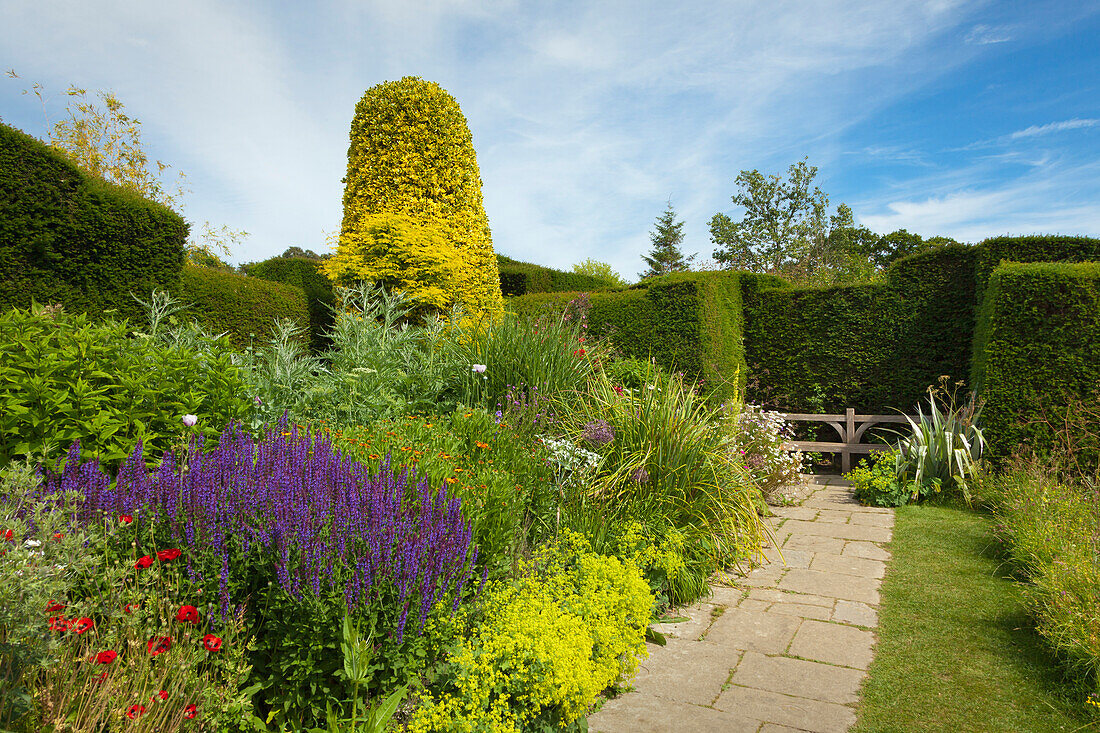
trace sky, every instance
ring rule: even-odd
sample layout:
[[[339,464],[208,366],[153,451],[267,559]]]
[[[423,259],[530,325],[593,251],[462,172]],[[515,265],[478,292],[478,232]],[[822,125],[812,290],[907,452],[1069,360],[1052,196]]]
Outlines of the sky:
[[[1100,0],[797,0],[603,1],[424,0],[283,2],[0,0],[0,71],[14,70],[20,78],[0,77],[0,120],[43,139],[51,123],[64,117],[69,86],[113,92],[142,126],[145,152],[185,173],[190,190],[180,212],[197,226],[206,221],[250,233],[229,257],[234,264],[265,259],[294,246],[326,252],[325,234],[339,229],[350,123],[358,100],[370,86],[411,75],[438,83],[459,101],[472,133],[495,250],[510,257],[567,270],[587,257],[607,262],[629,281],[639,277],[654,225],[669,201],[685,224],[683,250],[707,261],[713,250],[707,223],[716,212],[742,218],[732,200],[740,170],[782,173],[802,158],[819,169],[815,182],[835,205],[848,203],[857,222],[881,234],[899,229],[971,242],[1003,234],[1055,233],[1100,236]],[[36,82],[45,89],[46,104],[24,91]]]

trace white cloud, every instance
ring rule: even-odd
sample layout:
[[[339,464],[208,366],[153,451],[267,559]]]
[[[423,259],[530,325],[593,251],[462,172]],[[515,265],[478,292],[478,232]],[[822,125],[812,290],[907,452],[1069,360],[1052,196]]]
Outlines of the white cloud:
[[[984,0],[925,2],[921,0],[714,2],[688,0],[674,5],[610,0],[586,3],[521,3],[514,0],[330,0],[305,6],[208,0],[178,4],[54,1],[0,4],[0,63],[59,92],[69,84],[114,90],[144,125],[149,152],[187,172],[194,190],[187,215],[253,232],[235,261],[264,258],[295,244],[321,250],[321,231],[339,227],[348,130],[355,104],[366,88],[385,80],[413,74],[437,81],[457,98],[470,123],[481,170],[486,207],[498,252],[563,268],[588,257],[605,260],[629,278],[641,270],[649,232],[669,196],[686,227],[685,251],[710,253],[706,223],[716,211],[730,211],[735,177],[745,167],[779,172],[808,153],[824,178],[853,149],[883,165],[903,164],[906,176],[899,184],[883,183],[884,198],[867,198],[864,207],[883,228],[902,222],[962,230],[993,210],[1012,222],[1012,202],[967,171],[932,169],[920,148],[912,143],[839,145],[842,133],[955,69],[1010,32],[1010,26],[973,24]],[[15,114],[6,100],[16,99],[23,120],[34,120],[37,109],[0,89],[6,121]],[[1045,125],[1016,133],[1025,138],[1056,131]],[[1077,221],[1088,221],[1088,204],[1078,202]],[[1066,120],[1080,127],[1097,120]],[[969,28],[968,44],[957,40]]]
[[[984,45],[1002,43],[1014,40],[1012,29],[1005,26],[992,26],[981,24],[974,26],[964,39],[967,44]]]
[[[1038,136],[1068,130],[1092,127],[1100,123],[1100,119],[1080,119],[1073,119],[1041,125],[1033,125],[1021,130],[1016,131],[1007,136],[1012,140]]]

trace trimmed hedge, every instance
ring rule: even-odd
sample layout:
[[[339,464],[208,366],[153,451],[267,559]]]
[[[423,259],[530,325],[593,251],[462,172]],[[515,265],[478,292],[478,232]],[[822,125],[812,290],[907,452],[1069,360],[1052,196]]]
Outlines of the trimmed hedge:
[[[305,293],[300,287],[203,267],[186,266],[179,281],[170,291],[189,308],[183,314],[194,319],[215,335],[226,332],[233,345],[240,348],[270,340],[276,319],[290,318],[300,326],[308,326],[310,322],[308,303]],[[299,339],[304,342],[308,340],[308,335],[304,333]]]
[[[183,264],[188,225],[178,214],[119,186],[85,175],[59,152],[13,128],[0,123],[0,308],[28,308],[32,299],[42,303],[62,303],[70,313],[87,312],[95,316],[114,311],[119,316],[141,321],[144,312],[129,294],[147,297],[154,288],[167,288],[179,278]]]
[[[624,291],[591,293],[588,326],[593,336],[606,338],[625,356],[641,359],[653,359],[664,368],[685,373],[692,380],[701,379],[721,398],[744,384],[746,374],[741,315],[742,273],[719,271],[715,272],[676,273]],[[544,312],[560,313],[569,302],[580,295],[577,291],[547,294],[531,294],[509,300],[509,308],[520,314],[535,315]]]
[[[529,263],[521,262],[502,255],[497,255],[501,289],[504,296],[520,296],[535,293],[589,291],[609,290],[615,287],[613,283],[602,278],[583,274],[566,272]]]
[[[1004,458],[1020,445],[1041,450],[1050,446],[1053,436],[1048,425],[1030,421],[1039,414],[1058,422],[1059,413],[1064,416],[1068,398],[1094,405],[1100,400],[1100,262],[1082,263],[1003,263],[993,270],[988,282],[975,339],[976,351],[984,356],[975,363],[975,380],[987,402],[982,416],[993,459]]]
[[[836,412],[850,406],[861,412],[880,412],[889,406],[905,409],[911,405],[895,402],[899,395],[911,392],[908,375],[899,372],[902,366],[898,346],[912,318],[912,309],[898,291],[881,283],[817,288],[768,288],[745,294],[745,359],[765,394],[752,396],[787,410]]]
[[[319,269],[320,260],[301,257],[275,257],[264,261],[242,265],[242,269],[248,276],[295,286],[302,289],[306,296],[309,310],[310,342],[313,349],[318,352],[329,344],[326,335],[334,323],[334,314],[331,308],[336,302],[333,284]]]

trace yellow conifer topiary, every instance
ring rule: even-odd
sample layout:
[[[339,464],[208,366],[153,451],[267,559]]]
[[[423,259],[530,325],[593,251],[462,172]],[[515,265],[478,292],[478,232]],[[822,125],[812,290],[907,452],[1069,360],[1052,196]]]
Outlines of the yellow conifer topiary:
[[[454,98],[437,84],[408,76],[399,81],[382,83],[368,90],[357,105],[351,129],[344,197],[344,215],[337,252],[321,266],[332,280],[343,283],[366,280],[403,290],[415,304],[429,308],[445,308],[458,302],[471,312],[502,313],[503,306],[496,258],[482,201],[480,175],[467,122]]]

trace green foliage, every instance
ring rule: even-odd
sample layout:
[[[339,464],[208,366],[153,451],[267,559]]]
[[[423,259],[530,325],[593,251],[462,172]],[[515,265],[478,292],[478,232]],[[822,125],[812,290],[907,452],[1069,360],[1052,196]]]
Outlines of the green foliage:
[[[745,290],[745,359],[752,367],[754,376],[772,390],[768,400],[772,406],[797,410],[820,392],[825,412],[838,412],[851,405],[861,412],[875,412],[914,392],[894,354],[910,311],[901,293],[881,284],[867,284],[816,288]],[[912,403],[895,404],[898,408],[908,409]],[[765,395],[753,395],[754,399],[763,401]],[[930,382],[920,385],[923,390]]]
[[[470,366],[456,358],[458,326],[433,317],[417,328],[407,325],[411,305],[401,293],[387,293],[381,288],[364,287],[340,290],[341,306],[336,310],[334,326],[330,334],[331,348],[319,356],[312,356],[298,341],[305,329],[283,322],[267,346],[248,350],[242,363],[253,394],[261,398],[256,424],[275,421],[286,410],[297,422],[326,422],[331,425],[361,425],[378,418],[436,409],[446,410],[454,406],[457,386]]]
[[[97,457],[107,465],[117,465],[142,440],[147,455],[159,454],[171,446],[186,432],[200,432],[213,439],[229,420],[246,419],[252,407],[226,342],[200,338],[192,345],[166,343],[151,335],[130,335],[126,324],[110,321],[96,325],[85,315],[73,316],[36,307],[30,311],[15,310],[0,314],[0,465],[18,457],[57,458],[74,440],[80,440],[83,459]],[[185,413],[199,416],[199,424],[189,431],[179,421]]]
[[[979,471],[979,463],[986,446],[983,430],[976,425],[982,409],[973,392],[966,404],[960,404],[955,391],[930,389],[927,415],[919,405],[917,420],[906,416],[911,432],[898,442],[895,469],[899,483],[910,485],[915,495],[925,498],[935,495],[960,495],[968,505],[971,500],[970,488]]]
[[[265,280],[278,282],[302,288],[308,302],[310,345],[317,352],[329,344],[325,333],[333,326],[336,298],[332,282],[319,270],[320,258],[303,256],[289,256],[285,254],[259,262],[242,265],[240,270],[249,276]]]
[[[519,296],[536,293],[550,293],[580,291],[596,291],[612,289],[620,284],[615,281],[596,272],[580,271],[576,265],[573,272],[566,272],[529,263],[521,262],[502,255],[497,255],[501,291],[506,296]]]
[[[183,262],[188,226],[177,214],[126,189],[85,175],[59,152],[10,127],[0,124],[0,308],[29,308],[32,299],[45,303],[60,303],[73,312],[87,312],[98,315],[112,310],[125,317],[138,317],[140,312],[129,295],[166,287],[177,281]]]
[[[482,203],[481,182],[470,131],[456,100],[438,85],[413,76],[379,84],[366,91],[357,106],[351,128],[342,225],[338,252],[325,263],[325,272],[334,280],[365,279],[386,284],[395,266],[416,264],[418,272],[408,275],[410,296],[421,301],[417,286],[423,277],[424,303],[443,308],[461,302],[470,312],[498,313],[502,308],[499,279],[488,222]],[[401,252],[389,256],[379,249],[382,241],[401,246]],[[439,289],[443,302],[433,302]]]
[[[996,237],[985,240],[978,246],[975,266],[976,286],[975,302],[980,303],[985,300],[985,289],[995,269],[1004,261],[1027,263],[1050,262],[1083,262],[1100,260],[1100,238],[1056,235],[1035,235],[1016,237]]]
[[[755,510],[760,491],[733,455],[731,437],[718,411],[693,394],[674,373],[658,380],[651,373],[643,390],[621,392],[602,374],[590,382],[584,410],[570,415],[563,424],[571,441],[579,442],[592,422],[601,421],[609,427],[614,439],[594,448],[602,457],[598,473],[564,502],[563,511],[569,524],[594,537],[607,533],[606,525],[634,519],[651,528],[655,536],[664,537],[672,528],[684,532],[688,568],[668,589],[670,601],[675,605],[690,601],[706,590],[706,579],[717,569],[727,567],[748,557],[759,545],[765,531]]]
[[[183,603],[195,606],[205,618],[212,607],[195,594],[181,567],[163,566],[135,573],[138,542],[150,540],[112,514],[84,523],[73,520],[83,512],[84,497],[77,491],[43,495],[40,472],[17,464],[0,473],[0,572],[0,705],[0,725],[11,731],[53,730],[61,718],[74,730],[126,730],[175,733],[189,724],[183,714],[188,703],[197,706],[195,723],[217,730],[233,730],[251,715],[251,691],[239,689],[249,671],[245,656],[247,641],[233,617],[212,624],[204,618],[192,627],[173,620]],[[155,658],[146,652],[148,639],[164,634],[174,638],[170,649]],[[216,656],[203,649],[202,638],[208,631],[221,637],[223,646]],[[125,712],[136,703],[145,703],[147,710],[130,721]],[[108,662],[96,662],[98,652],[117,652]],[[164,689],[165,697],[148,700]],[[82,619],[88,628],[74,625]]]
[[[492,410],[502,408],[501,400],[510,392],[525,390],[533,400],[536,393],[543,400],[575,401],[575,393],[593,375],[600,346],[587,336],[585,298],[580,296],[559,316],[550,315],[539,317],[507,315],[497,321],[472,324],[459,341],[457,359],[465,368],[460,394],[461,401],[468,405],[480,405]],[[484,373],[472,371],[473,364],[485,365]]]
[[[1095,628],[1100,614],[1100,494],[1095,477],[1059,475],[1046,460],[1017,461],[1000,475],[986,474],[981,483],[982,497],[993,505],[1000,537],[1017,570],[1027,579],[1026,598],[1029,610],[1037,621],[1037,628],[1055,650],[1083,691],[1092,701],[1100,702],[1100,641]],[[1093,708],[1093,717],[1100,721],[1100,710]]]
[[[596,555],[584,539],[569,533],[558,546],[547,549],[516,581],[493,583],[485,590],[479,614],[471,619],[471,628],[453,647],[441,676],[407,725],[410,733],[437,731],[573,730],[599,692],[634,670],[637,656],[645,654],[644,636],[654,601],[637,567],[616,558]]]
[[[170,289],[176,297],[188,305],[187,314],[212,333],[225,333],[232,345],[240,350],[255,342],[268,339],[275,331],[275,322],[281,319],[289,319],[301,325],[309,324],[310,318],[306,297],[301,288],[292,285],[251,278],[232,272],[202,267],[185,266],[179,283]]]
[[[695,254],[685,258],[680,250],[684,237],[683,230],[684,222],[675,222],[675,213],[670,200],[664,213],[656,219],[655,230],[650,233],[652,248],[649,254],[641,256],[648,266],[646,271],[640,274],[640,278],[658,277],[675,272],[688,271]]]
[[[736,180],[739,192],[732,197],[733,203],[746,210],[742,221],[734,222],[727,214],[717,213],[710,221],[711,238],[716,246],[713,256],[719,263],[734,269],[780,274],[793,271],[809,277],[822,265],[830,230],[851,226],[851,210],[842,205],[831,223],[827,217],[828,197],[817,187],[810,189],[818,169],[803,160],[791,165],[786,179],[780,173],[766,177],[757,170],[742,170]]]
[[[1053,443],[1055,426],[1073,400],[1094,404],[1100,394],[1100,263],[1019,264],[1006,262],[994,270],[987,287],[975,339],[975,351],[982,356],[974,364],[975,380],[986,400],[985,423],[991,437],[991,456],[1000,461],[1021,444],[1040,451],[1049,450]],[[1090,459],[1095,463],[1100,457],[1094,454]]]
[[[894,507],[905,505],[913,499],[913,491],[907,483],[899,479],[896,471],[897,451],[883,451],[874,453],[867,459],[861,460],[856,468],[848,472],[845,476],[852,484],[855,499],[865,506]]]
[[[601,279],[606,281],[616,288],[626,288],[629,284],[617,272],[613,270],[611,264],[590,258],[586,258],[584,261],[574,264],[571,271],[575,274],[585,275]],[[498,255],[498,261],[503,259]]]
[[[450,494],[461,499],[463,516],[471,525],[475,541],[480,550],[480,561],[494,577],[512,569],[515,557],[547,536],[550,531],[551,472],[531,438],[517,434],[507,422],[497,423],[489,413],[477,409],[419,417],[380,421],[357,427],[347,427],[333,436],[346,454],[368,466],[377,466],[389,455],[394,465],[405,465],[435,486],[446,484]]]

